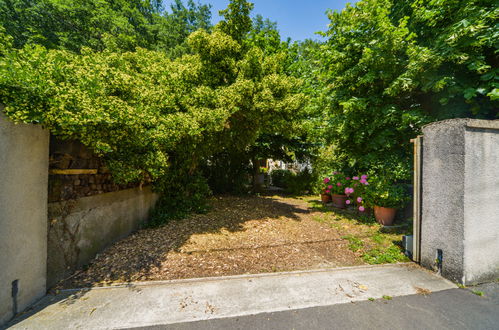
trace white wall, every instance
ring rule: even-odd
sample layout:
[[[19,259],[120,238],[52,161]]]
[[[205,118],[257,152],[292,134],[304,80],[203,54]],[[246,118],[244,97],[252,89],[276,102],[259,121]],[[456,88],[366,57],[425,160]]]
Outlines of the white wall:
[[[465,161],[464,236],[464,270],[465,282],[479,282],[487,280],[493,280],[499,276],[499,124],[497,129],[476,127],[467,129],[465,135],[466,144]]]
[[[47,202],[49,134],[40,127],[32,125],[15,125],[4,116],[0,105],[0,325],[13,316],[12,284],[13,280],[19,280],[19,292],[17,298],[17,308],[19,312],[44,295],[46,290],[47,224]]]

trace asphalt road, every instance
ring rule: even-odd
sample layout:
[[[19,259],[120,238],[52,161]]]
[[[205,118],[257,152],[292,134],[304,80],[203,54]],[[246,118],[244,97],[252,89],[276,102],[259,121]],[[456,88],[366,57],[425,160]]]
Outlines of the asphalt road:
[[[396,297],[390,300],[382,299],[352,303],[279,312],[193,322],[154,326],[134,329],[160,330],[197,330],[248,329],[275,330],[284,329],[288,330],[337,329],[470,329],[478,330],[485,329],[499,330],[499,282],[464,289],[452,289],[424,295],[415,295]],[[477,295],[481,291],[483,296]]]

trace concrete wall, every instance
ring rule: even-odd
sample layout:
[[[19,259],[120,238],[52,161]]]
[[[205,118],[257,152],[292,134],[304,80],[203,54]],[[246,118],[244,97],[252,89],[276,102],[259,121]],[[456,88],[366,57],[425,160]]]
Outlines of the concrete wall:
[[[422,204],[421,243],[421,265],[437,270],[437,249],[443,251],[442,276],[464,284],[471,284],[486,281],[499,276],[499,168],[498,164],[499,150],[499,121],[488,121],[465,119],[456,119],[430,124],[424,128],[423,159]]]
[[[158,199],[158,195],[148,187],[142,189],[138,188],[125,190],[86,197],[75,200],[53,203],[49,203],[48,232],[48,255],[47,286],[50,287],[73,272],[78,268],[88,263],[94,256],[112,243],[125,237],[138,228],[141,223],[147,219],[150,211]]]
[[[12,317],[14,310],[21,311],[46,293],[47,230],[46,228],[47,216],[48,154],[49,150],[49,134],[40,127],[32,125],[15,125],[4,116],[0,105],[0,325]],[[18,289],[17,299],[12,298],[12,282],[18,279]]]
[[[465,134],[465,186],[464,209],[464,231],[465,235],[464,246],[464,276],[467,283],[476,283],[499,278],[499,120],[494,128],[486,128],[478,123],[470,123]]]

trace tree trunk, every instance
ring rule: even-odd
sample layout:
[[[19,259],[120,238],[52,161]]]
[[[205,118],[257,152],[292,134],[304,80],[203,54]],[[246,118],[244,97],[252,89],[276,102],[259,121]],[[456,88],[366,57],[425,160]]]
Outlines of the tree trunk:
[[[252,179],[253,183],[253,192],[256,193],[261,192],[262,190],[262,188],[258,181],[258,177],[260,173],[260,167],[258,162],[257,159],[252,159],[253,169],[253,175]]]

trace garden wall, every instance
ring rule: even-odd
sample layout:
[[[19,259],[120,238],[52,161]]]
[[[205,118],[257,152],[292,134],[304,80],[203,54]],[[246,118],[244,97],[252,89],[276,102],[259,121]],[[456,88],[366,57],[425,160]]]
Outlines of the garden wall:
[[[429,268],[440,269],[443,276],[464,284],[474,284],[499,278],[499,120],[493,121],[462,119],[455,119],[430,124],[423,129],[422,204],[421,237],[421,264]],[[439,250],[442,257],[441,268],[438,261]]]
[[[98,253],[114,242],[128,235],[139,227],[142,222],[146,220],[158,197],[148,186],[143,188],[137,184],[117,184],[113,182],[111,175],[101,159],[79,142],[68,140],[64,141],[51,136],[50,145],[50,169],[48,202],[48,235],[47,284],[49,288],[71,274],[77,269],[86,264]]]
[[[125,237],[138,228],[143,221],[147,220],[150,210],[158,199],[158,195],[152,192],[149,186],[144,188],[136,188],[86,197],[72,200],[49,203],[48,208],[48,253],[47,286],[51,287],[59,281],[71,274],[78,268],[88,263],[95,255],[114,242]]]
[[[78,142],[57,140],[38,125],[14,124],[6,118],[0,106],[0,326],[6,322],[17,312],[21,312],[46,294],[46,289],[92,259],[96,254],[115,241],[126,236],[139,227],[147,218],[158,197],[149,186],[142,187],[137,184],[119,185],[113,182],[110,174],[100,159]],[[146,180],[142,184],[150,183]]]
[[[137,187],[139,184],[117,184],[113,182],[111,175],[100,158],[82,144],[76,141],[68,140],[60,140],[53,136],[50,138],[50,164],[49,191],[48,202],[54,202],[68,200],[122,190]],[[148,184],[149,180],[143,183]]]
[[[16,311],[21,311],[46,293],[47,228],[47,189],[48,173],[49,133],[38,126],[30,125],[15,125],[4,116],[0,104],[0,325],[12,317]]]

